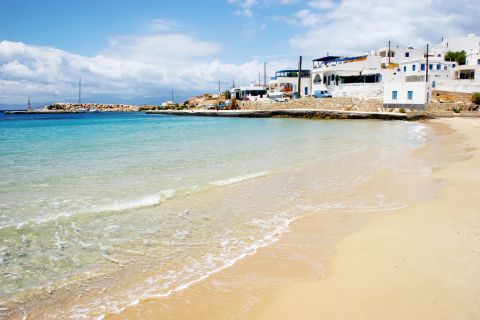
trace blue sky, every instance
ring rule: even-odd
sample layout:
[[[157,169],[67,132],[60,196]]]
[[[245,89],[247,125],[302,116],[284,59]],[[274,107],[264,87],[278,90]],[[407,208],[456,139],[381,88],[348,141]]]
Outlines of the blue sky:
[[[93,55],[101,52],[108,44],[108,39],[121,35],[141,35],[151,32],[151,23],[156,20],[166,20],[175,25],[175,30],[195,35],[197,38],[226,44],[222,55],[226,62],[239,62],[259,56],[277,54],[285,49],[285,44],[295,31],[290,26],[271,20],[272,9],[278,14],[287,14],[295,6],[275,6],[270,4],[262,5],[255,9],[255,17],[251,19],[235,13],[235,5],[224,0],[212,1],[165,1],[143,0],[138,1],[90,0],[57,0],[53,1],[23,0],[3,0],[0,4],[0,38],[36,45],[56,47],[70,52],[85,55]],[[269,35],[265,46],[265,31]],[[272,27],[267,30],[266,25]]]
[[[0,104],[23,103],[29,95],[35,101],[72,100],[75,95],[78,78],[83,78],[85,100],[108,102],[161,102],[173,89],[182,96],[205,91],[215,91],[219,79],[226,88],[233,80],[245,84],[256,79],[263,68],[263,62],[267,62],[269,74],[280,68],[294,67],[299,55],[303,55],[308,66],[310,59],[324,55],[327,51],[336,54],[354,54],[384,46],[389,39],[398,44],[419,47],[440,41],[441,37],[480,33],[478,19],[480,12],[477,0],[446,1],[442,0],[408,0],[387,2],[379,0],[222,0],[211,1],[97,0],[1,0],[0,5]]]

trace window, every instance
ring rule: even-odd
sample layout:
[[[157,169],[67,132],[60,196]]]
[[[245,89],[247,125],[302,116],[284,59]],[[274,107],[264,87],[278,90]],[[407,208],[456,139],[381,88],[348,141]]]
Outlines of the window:
[[[437,70],[441,70],[441,64],[437,64]]]
[[[410,57],[410,53],[408,52],[406,52],[405,55],[405,57]]]
[[[433,64],[429,64],[429,70],[433,70]]]
[[[421,71],[425,71],[426,65],[425,64],[421,64]]]
[[[409,100],[413,100],[413,91],[408,91],[407,94],[407,99]]]
[[[397,100],[398,92],[396,91],[392,91],[392,100]]]
[[[416,71],[416,65],[414,65],[416,64],[412,65],[412,71]]]
[[[455,68],[456,66],[456,64],[452,64],[452,68]]]
[[[478,59],[477,62],[478,65],[480,65],[480,59]]]
[[[404,73],[405,72],[407,71],[407,67],[405,65],[403,68]]]

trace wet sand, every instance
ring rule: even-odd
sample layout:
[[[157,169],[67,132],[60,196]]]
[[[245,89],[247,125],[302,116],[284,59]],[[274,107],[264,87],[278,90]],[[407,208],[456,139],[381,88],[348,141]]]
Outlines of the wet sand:
[[[342,239],[335,247],[335,254],[331,264],[332,273],[324,279],[289,285],[281,288],[254,318],[259,319],[459,319],[479,319],[480,312],[480,199],[478,195],[480,159],[480,121],[452,119],[439,121],[447,124],[465,136],[463,147],[472,155],[469,159],[452,163],[434,173],[431,178],[448,183],[434,199],[376,219],[357,232]]]
[[[116,314],[107,315],[106,319],[475,319],[480,317],[480,204],[477,188],[480,184],[480,121],[471,119],[446,119],[429,122],[433,131],[426,147],[416,153],[419,168],[412,168],[410,175],[381,173],[357,192],[359,196],[381,192],[389,199],[398,199],[407,204],[406,208],[395,210],[333,210],[309,215],[292,223],[290,232],[286,234],[275,244],[258,250],[256,254],[244,258],[231,267],[215,274],[205,280],[167,297],[142,301]]]

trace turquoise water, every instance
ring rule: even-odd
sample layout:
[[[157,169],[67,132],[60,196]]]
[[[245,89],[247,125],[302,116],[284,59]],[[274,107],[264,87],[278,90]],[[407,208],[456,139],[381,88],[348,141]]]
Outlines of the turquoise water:
[[[323,212],[340,208],[367,210],[395,208],[403,204],[391,203],[380,194],[356,202],[346,201],[349,192],[380,170],[401,168],[408,154],[423,144],[424,126],[418,123],[369,121],[317,121],[286,119],[249,119],[184,117],[116,113],[99,114],[12,116],[0,115],[0,298],[7,305],[16,300],[28,310],[30,300],[47,291],[97,281],[85,292],[71,289],[77,298],[74,303],[50,314],[48,318],[94,317],[151,296],[161,297],[182,289],[263,246],[275,241],[287,228],[290,221],[312,211]],[[104,291],[98,283],[115,290]],[[90,292],[95,296],[95,302],[87,298]]]

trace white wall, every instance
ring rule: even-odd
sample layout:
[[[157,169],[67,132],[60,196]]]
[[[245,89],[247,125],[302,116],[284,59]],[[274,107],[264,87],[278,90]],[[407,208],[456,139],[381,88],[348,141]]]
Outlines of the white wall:
[[[455,92],[466,93],[471,93],[480,92],[480,82],[473,80],[438,80],[435,85],[435,90]]]
[[[458,51],[465,50],[468,54],[470,50],[471,51],[478,53],[480,49],[480,37],[473,35],[469,36],[463,37],[455,37],[445,38],[441,44],[448,50],[453,51]]]
[[[398,64],[405,60],[406,60],[423,56],[424,52],[422,49],[417,49],[402,47],[393,47],[393,45],[389,51],[394,52],[394,56],[390,58],[390,63],[394,63]],[[387,55],[388,47],[384,47],[375,51],[374,54],[379,56],[383,55],[384,57],[381,58],[381,63],[388,65],[388,60],[389,60]],[[408,53],[408,57],[406,57],[406,53]]]
[[[428,102],[431,96],[431,90],[430,85],[424,82],[392,82],[394,81],[384,83],[384,89],[383,100],[384,104],[413,105],[423,105]],[[397,90],[397,100],[392,99],[392,92]],[[413,96],[411,100],[408,99],[408,91],[413,91]]]
[[[276,78],[278,79],[270,81],[271,85],[277,84],[277,91],[279,91],[280,86],[281,86],[285,84],[289,84],[293,87],[293,92],[297,92],[298,82],[298,78],[296,77],[278,77]],[[308,91],[308,95],[311,95],[311,78],[307,78],[303,77],[301,79],[301,95],[305,97],[305,89],[306,87]]]
[[[480,54],[478,53],[472,53],[467,55],[467,59],[466,64],[469,65],[479,65],[480,58]]]
[[[332,91],[332,95],[335,97],[347,97],[363,99],[381,99],[383,95],[383,83],[367,83],[365,84],[345,84],[337,86]]]

